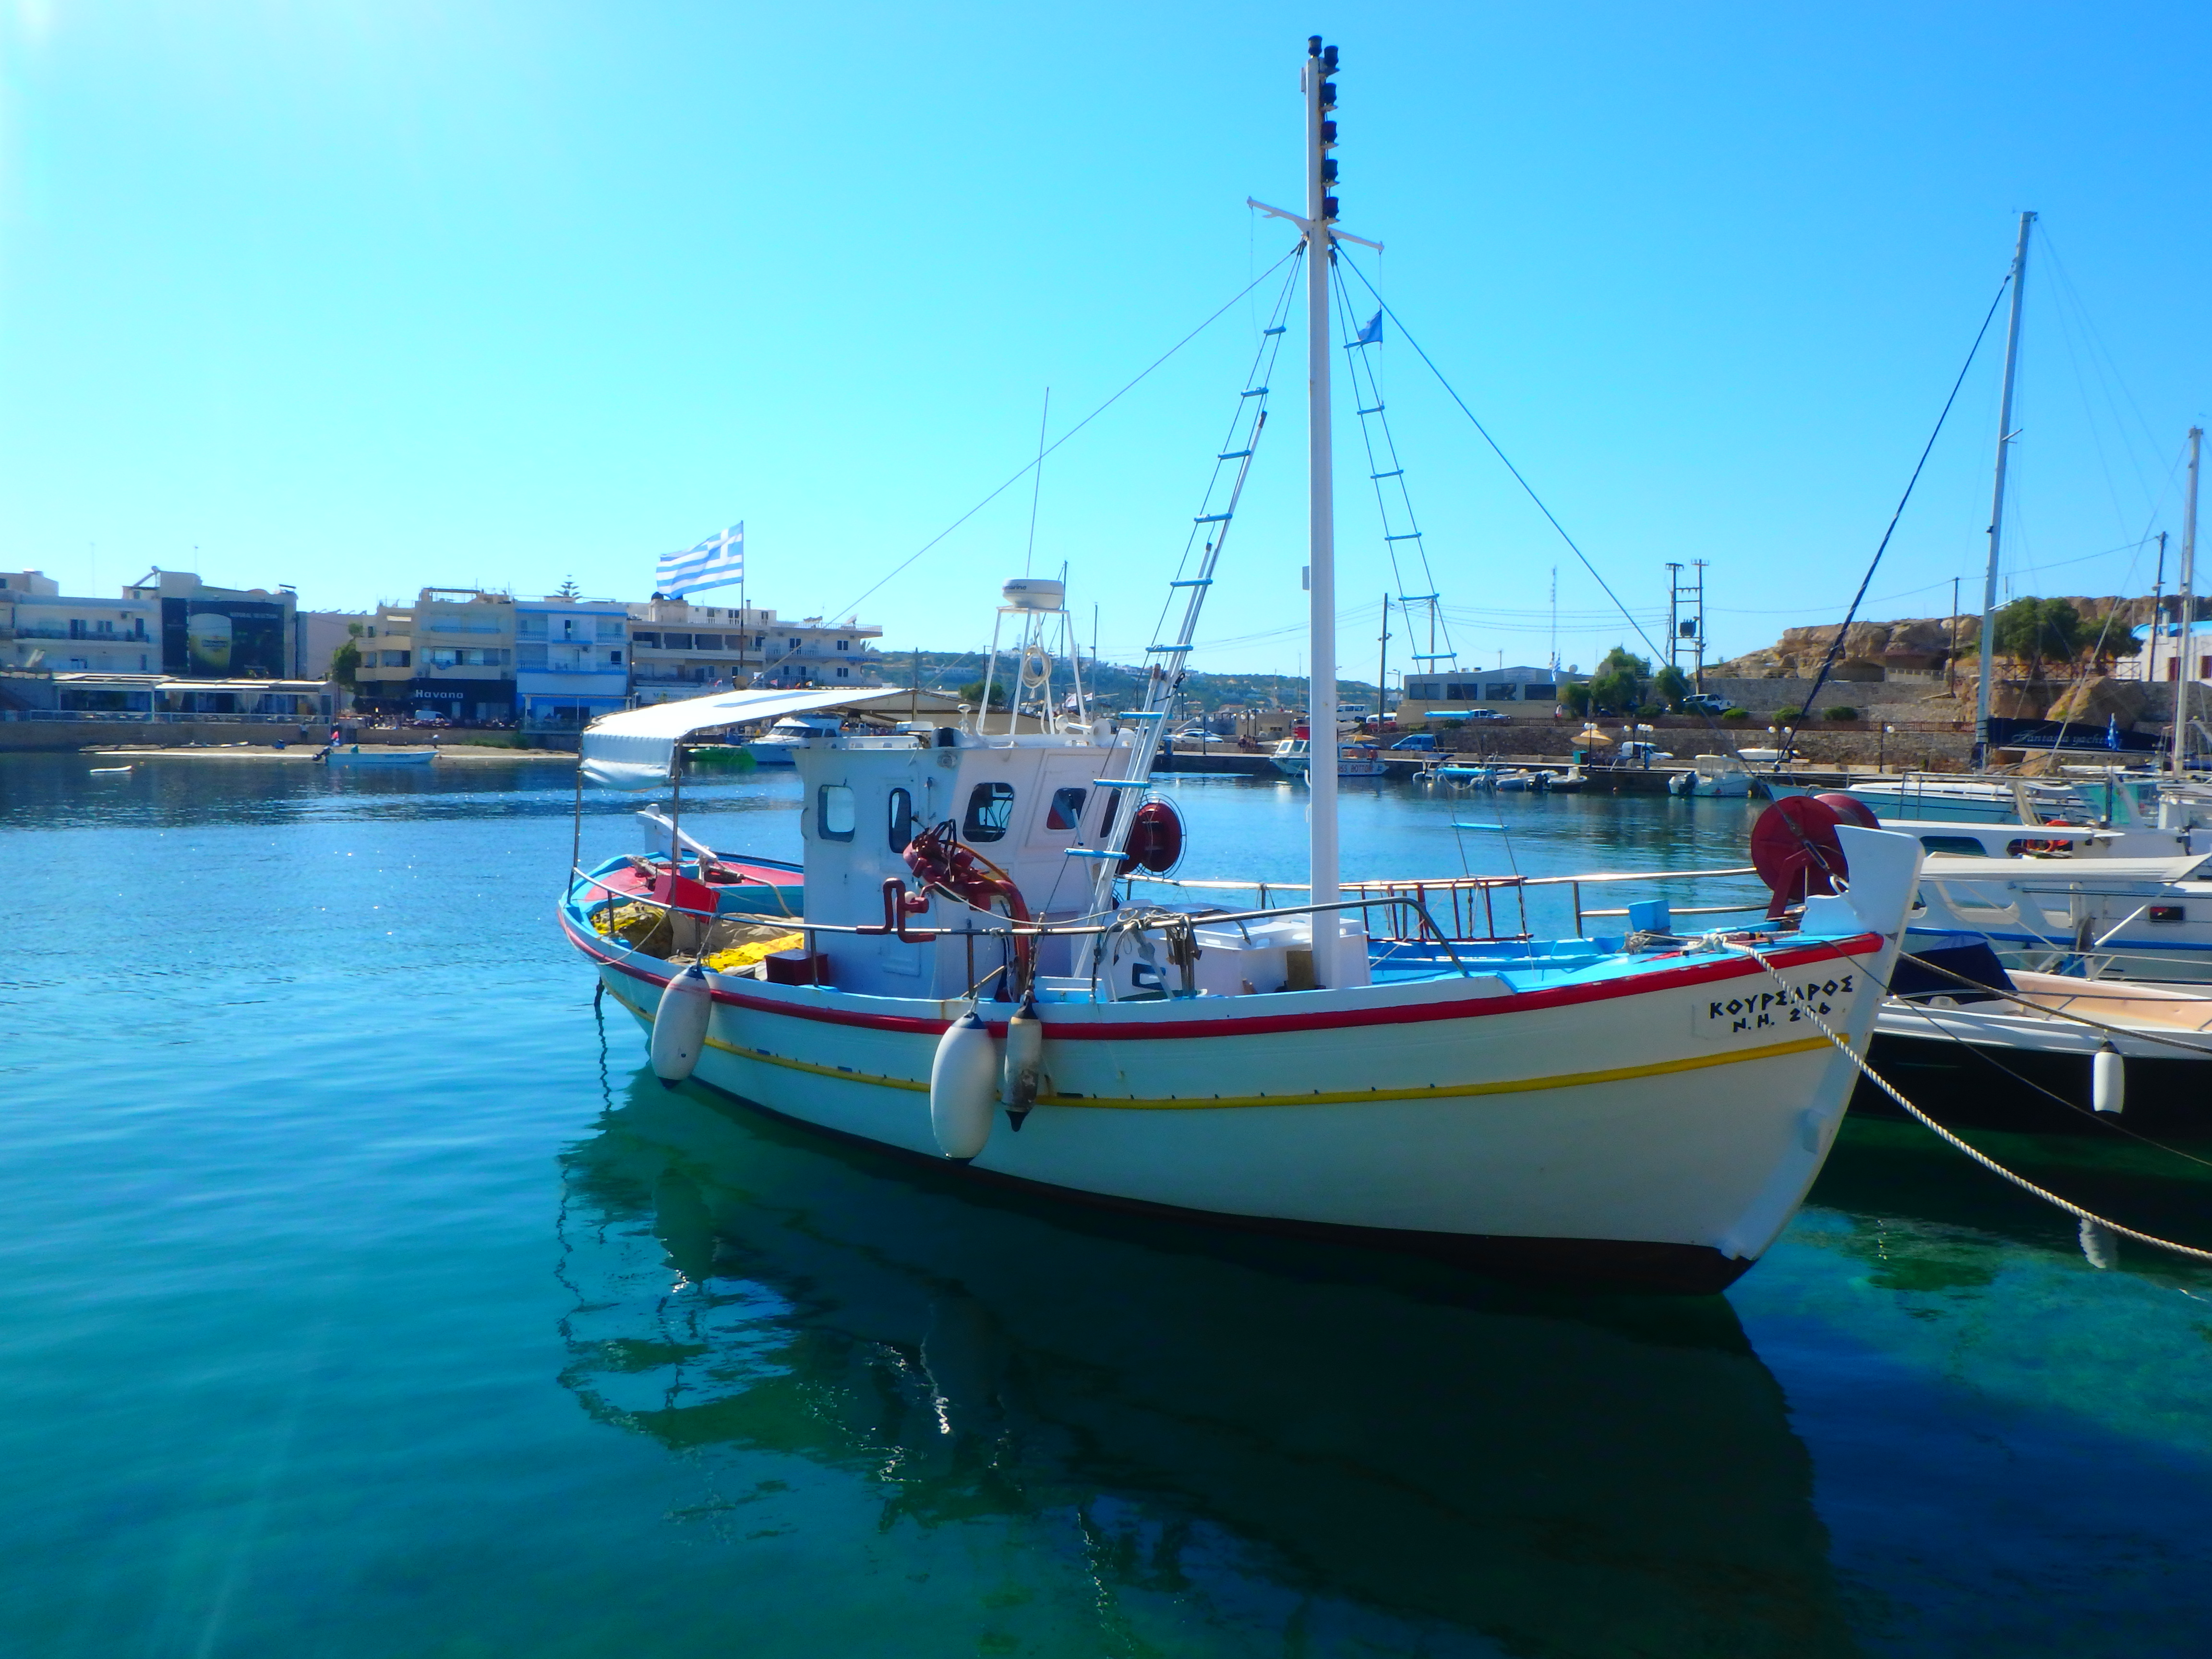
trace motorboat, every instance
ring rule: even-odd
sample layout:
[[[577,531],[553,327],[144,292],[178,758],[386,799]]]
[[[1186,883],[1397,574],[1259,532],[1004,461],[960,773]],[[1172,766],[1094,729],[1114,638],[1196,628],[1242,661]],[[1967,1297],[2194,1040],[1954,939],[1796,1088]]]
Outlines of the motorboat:
[[[775,722],[766,734],[745,743],[742,747],[758,766],[791,766],[796,747],[818,736],[836,734],[842,728],[842,722],[835,717],[808,716],[787,718]]]
[[[583,781],[670,793],[666,849],[573,869],[558,921],[611,1002],[637,1019],[663,1082],[696,1081],[799,1122],[957,1170],[975,1183],[1231,1226],[1276,1231],[1584,1282],[1711,1292],[1745,1272],[1793,1216],[1829,1152],[1899,945],[1923,849],[1911,837],[1847,824],[1836,832],[1842,879],[1748,927],[1676,935],[1663,900],[1633,907],[1623,933],[1545,939],[1498,915],[1492,878],[1387,886],[1341,880],[1336,769],[1310,767],[1308,879],[1303,903],[1237,908],[1187,894],[1156,902],[1135,878],[1171,870],[1185,849],[1182,822],[1148,787],[1152,763],[1243,495],[1293,299],[1285,282],[1170,590],[1143,707],[1115,720],[1036,694],[1050,714],[1027,731],[984,701],[957,723],[924,732],[829,731],[831,712],[907,696],[904,689],[733,692],[603,716],[581,737]],[[1335,202],[1322,184],[1336,55],[1315,40],[1305,65],[1307,213],[1294,216],[1308,272],[1311,731],[1337,729],[1334,534],[1327,494]],[[734,726],[805,718],[820,721],[788,744],[801,789],[799,880],[763,880],[762,859],[684,841],[679,817],[683,746]],[[1047,635],[1073,630],[1063,596],[1009,581],[998,611],[1020,661],[1052,662]]]
[[[1939,1085],[1925,1098],[1941,1098],[1948,1121],[2033,1131],[2082,1129],[2101,1114],[2147,1133],[2203,1133],[2212,1124],[2212,994],[2196,989],[2007,969],[1981,935],[1955,934],[1917,939],[1913,953],[1900,957],[1877,1023],[1869,1060],[1886,1076]],[[1887,1096],[1863,1085],[1851,1109],[1897,1115]]]
[[[1677,796],[1743,799],[1751,794],[1751,776],[1735,756],[1701,753],[1694,757],[1691,767],[1670,780],[1669,791]]]

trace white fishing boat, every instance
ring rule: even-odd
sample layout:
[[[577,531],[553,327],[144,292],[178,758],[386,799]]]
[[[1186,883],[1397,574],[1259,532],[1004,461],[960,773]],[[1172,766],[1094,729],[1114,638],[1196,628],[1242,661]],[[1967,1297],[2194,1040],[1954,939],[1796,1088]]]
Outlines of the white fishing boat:
[[[733,725],[902,697],[906,692],[741,692],[606,716],[583,734],[583,777],[595,785],[673,790],[666,853],[574,870],[560,921],[611,997],[648,1030],[653,1068],[668,1083],[691,1079],[820,1129],[957,1166],[979,1182],[1590,1280],[1711,1291],[1742,1273],[1780,1233],[1823,1164],[1856,1073],[1826,1034],[1864,1045],[1899,943],[1922,850],[1912,838],[1845,825],[1837,833],[1849,880],[1767,927],[1676,937],[1663,904],[1640,907],[1625,936],[1541,940],[1491,919],[1489,897],[1443,926],[1431,899],[1455,884],[1346,889],[1340,876],[1335,769],[1310,769],[1310,890],[1288,909],[1138,902],[1124,875],[1171,866],[1182,837],[1170,806],[1146,795],[1152,762],[1247,478],[1291,295],[1286,287],[1260,349],[1153,658],[1147,704],[1121,723],[1062,711],[1027,732],[987,707],[933,732],[816,732],[790,744],[802,790],[803,882],[763,875],[764,860],[687,848],[679,829],[682,744]],[[1334,732],[1337,687],[1328,410],[1335,200],[1325,184],[1336,53],[1314,40],[1305,64],[1307,212],[1291,216],[1307,251],[1311,730]],[[1010,582],[1001,608],[1030,641],[1063,622],[1062,601]]]

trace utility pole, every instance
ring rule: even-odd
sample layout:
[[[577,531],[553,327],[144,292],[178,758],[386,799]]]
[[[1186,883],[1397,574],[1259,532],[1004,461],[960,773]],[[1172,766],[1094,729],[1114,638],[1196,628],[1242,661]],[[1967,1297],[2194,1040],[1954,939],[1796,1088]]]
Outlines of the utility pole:
[[[2163,572],[2168,533],[2161,531],[2158,535],[2159,549],[2154,589],[2154,607],[2147,644],[2143,678],[2146,684],[2155,684],[2156,644],[2163,618]]]
[[[1678,617],[1678,609],[1681,591],[1680,574],[1683,568],[1682,563],[1669,562],[1663,566],[1668,574],[1668,582],[1669,611],[1667,631],[1667,667],[1678,667],[1678,640],[1680,632]]]
[[[1993,620],[2001,554],[2004,492],[2010,443],[2017,434],[2011,427],[2022,309],[2022,299],[2031,228],[2036,216],[2033,211],[2022,211],[2010,276],[2011,292],[2002,385],[1991,514],[1988,532],[1989,544],[1979,646],[1979,669],[1973,763],[1978,771],[1987,765],[1989,755],[1993,647]]]
[[[1954,604],[1951,609],[1948,625],[1949,647],[1946,662],[1946,696],[1954,694],[1955,687],[1955,662],[1958,648],[1957,628],[1960,618],[1959,611],[1961,578],[1954,576]]]
[[[1701,695],[1705,690],[1703,678],[1707,638],[1705,623],[1705,573],[1709,567],[1709,561],[1699,559],[1692,562],[1694,571],[1694,597],[1695,614],[1693,618],[1695,662],[1694,681],[1696,690]]]
[[[2182,544],[2178,584],[2180,616],[2177,642],[2178,668],[2172,750],[2172,769],[2178,781],[2185,771],[2191,687],[2197,665],[2193,637],[2193,586],[2202,428],[2192,427],[2188,433],[2189,450]]]
[[[1376,715],[1378,730],[1388,714],[1387,680],[1388,644],[1390,635],[1389,625],[1391,597],[1387,592],[1382,598]]]
[[[1557,645],[1558,616],[1557,566],[1553,566],[1550,572],[1550,653],[1549,665],[1555,684],[1560,665]]]

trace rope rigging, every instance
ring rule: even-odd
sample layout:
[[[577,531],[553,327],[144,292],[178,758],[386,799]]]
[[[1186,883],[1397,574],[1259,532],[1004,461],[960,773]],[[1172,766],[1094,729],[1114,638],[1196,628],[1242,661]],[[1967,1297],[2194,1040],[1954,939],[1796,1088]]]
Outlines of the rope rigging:
[[[1426,625],[1428,649],[1413,653],[1413,659],[1425,668],[1456,672],[1458,665],[1422,530],[1415,515],[1370,351],[1381,347],[1380,314],[1366,329],[1357,326],[1346,284],[1338,276],[1332,286],[1355,405],[1377,506],[1384,547],[1409,638],[1418,642],[1417,618]],[[1418,559],[1423,592],[1409,593],[1400,556],[1400,544],[1411,543],[1408,551]],[[1387,688],[1378,687],[1378,696],[1387,695]]]
[[[1808,712],[1817,707],[1818,696],[1836,659],[1840,655],[1849,629],[1919,480],[1996,312],[2014,280],[2009,273],[2000,284],[1883,535],[1836,635],[1824,656],[1814,684],[1802,705]],[[1782,763],[1787,764],[1794,752],[1796,732],[1794,726],[1785,731]]]

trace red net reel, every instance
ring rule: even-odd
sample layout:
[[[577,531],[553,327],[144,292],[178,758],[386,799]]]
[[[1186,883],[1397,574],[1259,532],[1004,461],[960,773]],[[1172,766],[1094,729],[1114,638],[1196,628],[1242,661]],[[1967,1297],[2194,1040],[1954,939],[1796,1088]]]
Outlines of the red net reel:
[[[1820,797],[1788,796],[1772,802],[1754,823],[1750,836],[1750,854],[1754,868],[1774,896],[1766,913],[1775,918],[1808,896],[1834,893],[1836,879],[1848,877],[1848,868],[1837,829],[1843,817],[1837,808]]]

